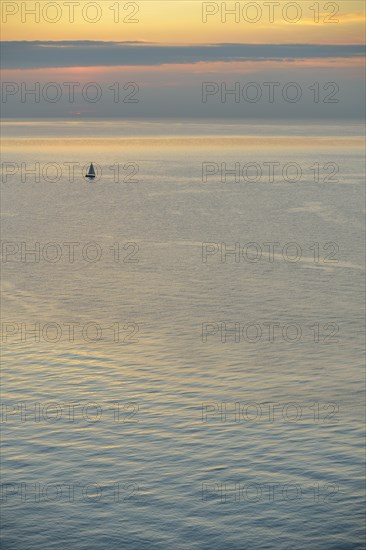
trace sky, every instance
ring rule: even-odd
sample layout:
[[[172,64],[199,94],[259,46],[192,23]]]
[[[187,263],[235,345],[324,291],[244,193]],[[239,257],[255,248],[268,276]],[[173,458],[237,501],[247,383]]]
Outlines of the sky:
[[[202,2],[197,0],[91,1],[2,1],[2,104],[4,117],[114,117],[118,118],[157,117],[321,118],[363,118],[364,74],[365,6],[362,0],[341,0],[337,2],[287,1]]]

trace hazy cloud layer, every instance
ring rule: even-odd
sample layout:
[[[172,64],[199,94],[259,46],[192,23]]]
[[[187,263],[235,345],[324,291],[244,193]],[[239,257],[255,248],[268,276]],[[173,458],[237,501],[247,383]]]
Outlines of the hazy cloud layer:
[[[264,44],[218,44],[167,46],[154,43],[134,42],[67,41],[35,41],[27,42],[2,42],[1,55],[3,69],[29,69],[67,67],[112,66],[156,66],[164,64],[186,64],[202,62],[221,62],[275,60],[317,59],[322,58],[350,58],[361,57],[365,55],[365,48],[360,45],[337,45],[281,44],[274,45]]]

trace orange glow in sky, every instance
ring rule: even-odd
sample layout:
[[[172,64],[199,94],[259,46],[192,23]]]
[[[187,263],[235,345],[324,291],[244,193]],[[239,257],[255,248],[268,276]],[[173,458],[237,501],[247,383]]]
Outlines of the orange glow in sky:
[[[2,40],[67,40],[142,41],[166,43],[216,43],[220,42],[259,43],[325,43],[340,44],[363,43],[365,35],[364,2],[356,0],[339,0],[335,2],[323,2],[279,0],[275,2],[220,2],[202,2],[198,0],[178,0],[166,1],[138,0],[134,2],[105,0],[97,2],[88,0],[48,2],[44,0],[40,1],[1,1],[2,20]]]

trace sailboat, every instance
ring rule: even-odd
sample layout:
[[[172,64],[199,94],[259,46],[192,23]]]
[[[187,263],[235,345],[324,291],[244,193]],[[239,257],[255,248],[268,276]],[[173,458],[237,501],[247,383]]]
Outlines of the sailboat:
[[[94,163],[91,163],[87,173],[85,176],[86,178],[93,179],[97,176],[95,174],[95,170],[93,164]]]

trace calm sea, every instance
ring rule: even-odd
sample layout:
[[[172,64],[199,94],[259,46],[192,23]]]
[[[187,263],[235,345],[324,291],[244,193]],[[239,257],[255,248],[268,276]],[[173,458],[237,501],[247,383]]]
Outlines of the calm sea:
[[[364,182],[362,125],[305,123],[285,125],[200,122],[8,121],[3,125],[2,206],[3,336],[3,550],[48,550],[64,548],[79,550],[211,549],[350,550],[363,548],[363,426]],[[98,178],[89,181],[83,176],[92,161]]]

